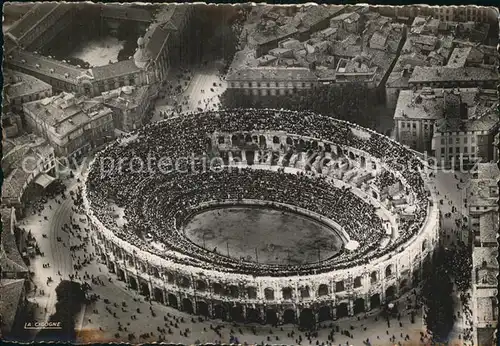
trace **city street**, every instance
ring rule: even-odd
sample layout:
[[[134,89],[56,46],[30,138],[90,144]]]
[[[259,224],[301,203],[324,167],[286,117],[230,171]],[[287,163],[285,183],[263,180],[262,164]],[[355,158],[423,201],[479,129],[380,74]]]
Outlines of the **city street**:
[[[187,113],[196,112],[200,110],[218,109],[219,97],[226,88],[226,82],[220,77],[217,68],[213,65],[203,67],[197,67],[192,69],[189,74],[191,80],[182,79],[179,84],[177,82],[177,75],[180,71],[174,70],[170,71],[168,79],[174,83],[174,88],[178,85],[182,86],[182,92],[174,96],[169,96],[166,90],[161,90],[160,95],[165,94],[165,98],[159,97],[155,105],[154,115],[151,121],[156,122],[163,119],[161,112],[165,112],[169,115],[175,108],[175,104],[182,106],[182,113]]]

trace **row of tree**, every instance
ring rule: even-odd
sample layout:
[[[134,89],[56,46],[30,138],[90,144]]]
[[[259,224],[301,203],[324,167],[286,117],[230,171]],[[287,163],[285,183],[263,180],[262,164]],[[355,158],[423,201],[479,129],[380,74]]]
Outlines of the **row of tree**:
[[[301,111],[308,110],[339,119],[353,122],[366,127],[373,127],[376,122],[376,118],[373,113],[373,106],[378,103],[377,92],[361,83],[354,83],[347,86],[320,85],[311,89],[303,90],[296,90],[293,94],[289,95],[258,96],[248,95],[239,90],[227,89],[221,97],[221,103],[224,108],[281,108]]]
[[[49,319],[50,322],[61,322],[61,329],[44,329],[39,332],[36,338],[37,341],[46,341],[75,342],[76,338],[75,321],[76,317],[81,310],[83,305],[86,301],[85,293],[79,283],[73,281],[63,280],[56,288],[57,301],[56,306],[56,311]]]

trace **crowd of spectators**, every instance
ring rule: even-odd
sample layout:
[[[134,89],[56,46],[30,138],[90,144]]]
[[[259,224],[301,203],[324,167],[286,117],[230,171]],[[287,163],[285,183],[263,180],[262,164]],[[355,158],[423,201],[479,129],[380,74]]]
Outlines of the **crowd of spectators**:
[[[313,113],[276,110],[238,109],[203,113],[174,118],[157,124],[149,125],[125,138],[120,139],[98,154],[87,179],[87,195],[94,213],[106,227],[123,240],[176,262],[209,269],[258,275],[271,275],[276,276],[318,273],[365,264],[372,259],[395,250],[416,234],[422,226],[427,214],[428,197],[420,171],[424,166],[412,152],[384,136],[358,126]],[[408,192],[414,194],[415,211],[413,220],[399,224],[399,238],[390,240],[388,245],[380,246],[385,233],[380,219],[375,213],[375,207],[346,190],[336,188],[320,175],[292,174],[245,168],[235,171],[225,167],[203,171],[202,160],[219,154],[211,147],[211,136],[215,133],[278,131],[327,141],[339,146],[356,148],[382,161],[394,174],[386,175],[378,182],[383,186],[393,184],[396,176]],[[275,264],[262,264],[224,256],[209,249],[203,249],[186,240],[179,229],[183,219],[203,202],[231,200],[237,201],[243,199],[265,200],[307,209],[338,222],[353,240],[359,241],[360,247],[354,251],[343,251],[337,256],[318,263],[290,266]],[[183,161],[174,169],[165,174],[149,169],[164,156],[174,160],[178,158],[192,158],[191,162]],[[125,209],[126,225],[120,228],[109,211],[110,201]],[[133,164],[138,161],[154,163],[147,169],[136,169]],[[163,253],[152,245],[151,237],[168,247]]]

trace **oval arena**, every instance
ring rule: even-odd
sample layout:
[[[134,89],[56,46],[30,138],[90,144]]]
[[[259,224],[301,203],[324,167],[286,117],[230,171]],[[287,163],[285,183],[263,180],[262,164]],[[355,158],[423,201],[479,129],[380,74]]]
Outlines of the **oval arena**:
[[[154,300],[186,312],[223,320],[277,324],[297,323],[306,324],[350,316],[374,309],[401,296],[420,280],[421,269],[430,261],[430,253],[437,242],[439,218],[436,200],[425,184],[426,175],[422,161],[403,146],[380,134],[353,124],[311,113],[277,110],[238,109],[194,114],[167,120],[146,127],[118,140],[96,155],[85,183],[83,197],[97,252],[111,272],[134,289]],[[299,264],[288,261],[258,261],[259,250],[273,252],[273,247],[249,249],[250,255],[227,252],[224,247],[215,249],[184,235],[185,227],[194,216],[207,210],[237,208],[260,208],[298,214],[329,227],[341,244],[339,250]],[[313,236],[305,231],[302,241],[299,227],[287,241],[300,247]],[[240,228],[236,227],[226,234],[235,233],[234,239],[245,239],[236,235]],[[274,233],[271,241],[280,242]]]

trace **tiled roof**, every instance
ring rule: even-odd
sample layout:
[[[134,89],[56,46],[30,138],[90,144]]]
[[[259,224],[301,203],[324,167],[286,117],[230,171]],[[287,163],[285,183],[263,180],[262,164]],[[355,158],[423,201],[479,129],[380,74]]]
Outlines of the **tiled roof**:
[[[133,60],[129,59],[130,60],[126,60],[120,61],[115,63],[102,66],[97,66],[92,68],[91,72],[93,76],[96,81],[109,79],[130,74],[139,72],[140,70],[135,64]]]
[[[496,242],[496,238],[498,229],[499,222],[498,217],[498,212],[494,210],[484,213],[479,216],[480,240],[482,242],[488,243],[492,243]]]
[[[420,92],[414,92],[411,90],[401,90],[398,99],[396,109],[394,115],[394,119],[421,119],[434,120],[441,119],[444,114],[444,105],[443,94],[438,92],[434,93],[424,94]]]
[[[13,235],[11,214],[14,209],[8,208],[2,208],[0,212],[2,225],[2,231],[1,235],[2,237],[0,255],[2,263],[2,271],[21,272],[27,272],[28,269],[22,258],[22,257],[18,250],[14,234]]]
[[[145,46],[151,55],[153,59],[156,59],[161,52],[162,47],[165,45],[169,37],[170,33],[169,29],[164,29],[161,25],[153,24],[146,33],[144,37],[145,42]]]
[[[444,66],[444,67],[439,66],[425,67],[416,66],[409,81],[411,83],[438,82],[474,81],[492,81],[490,82],[498,81],[499,77],[498,70],[476,67],[454,68]]]
[[[24,288],[25,279],[4,279],[0,281],[0,297],[3,297],[0,300],[0,314],[2,317],[2,324],[0,327],[2,331],[9,332],[12,328],[14,323],[18,307]]]
[[[106,4],[101,6],[101,16],[105,17],[116,18],[126,18],[127,20],[143,22],[152,22],[153,18],[151,11],[141,8],[137,8],[129,6],[125,6],[122,4]]]
[[[16,39],[20,39],[24,35],[38,23],[45,16],[58,6],[61,4],[54,2],[50,2],[48,3],[39,3],[35,4],[31,10],[27,13],[9,29],[9,33],[11,33]]]
[[[11,99],[22,96],[27,95],[35,94],[52,89],[51,85],[40,80],[30,75],[16,71],[4,69],[4,89],[7,97]]]
[[[58,79],[77,84],[77,78],[87,73],[86,70],[56,60],[19,49],[14,49],[6,58],[6,63],[16,66],[22,69],[33,71],[35,73],[40,73]]]

